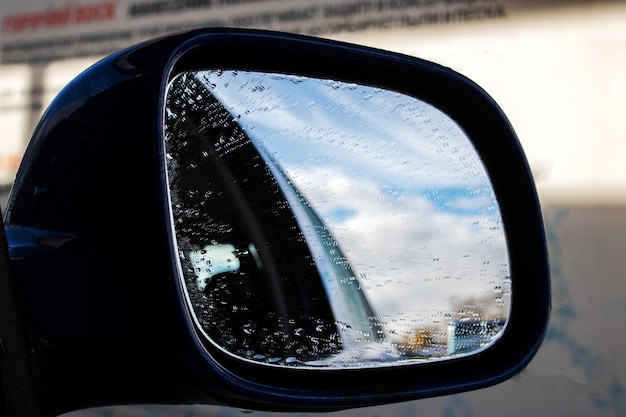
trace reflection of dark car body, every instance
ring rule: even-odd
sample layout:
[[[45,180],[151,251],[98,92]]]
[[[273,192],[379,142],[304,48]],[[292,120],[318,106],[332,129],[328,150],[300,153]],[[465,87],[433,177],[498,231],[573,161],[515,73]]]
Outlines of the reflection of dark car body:
[[[199,82],[190,75],[176,80],[172,86],[165,125],[169,180],[175,228],[182,263],[190,303],[199,327],[213,342],[240,357],[272,363],[287,363],[318,360],[341,351],[342,341],[324,282],[316,264],[322,260],[313,255],[286,194],[294,191],[283,189],[258,150],[233,117]],[[225,244],[233,248],[232,256],[239,266],[231,271],[219,273],[209,278],[203,291],[196,285],[197,274],[188,273],[198,266],[190,264],[189,254],[209,245]],[[366,322],[374,315],[355,279],[344,284],[358,295],[355,307]],[[373,341],[381,337],[375,323],[367,323]],[[315,221],[313,227],[325,229],[321,222]],[[337,250],[334,239],[326,244]],[[335,255],[331,261],[337,269],[337,260]],[[206,259],[207,268],[211,268],[211,259]],[[330,234],[326,229],[315,234]]]

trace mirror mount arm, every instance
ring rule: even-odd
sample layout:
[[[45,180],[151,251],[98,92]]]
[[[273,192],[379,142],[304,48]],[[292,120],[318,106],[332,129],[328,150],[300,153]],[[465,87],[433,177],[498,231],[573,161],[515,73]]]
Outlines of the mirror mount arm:
[[[0,226],[0,381],[1,395],[0,399],[1,413],[6,416],[34,417],[40,417],[37,383],[40,370],[38,366],[40,351],[37,346],[37,340],[32,330],[21,295],[13,278],[9,260],[8,247],[4,228]]]

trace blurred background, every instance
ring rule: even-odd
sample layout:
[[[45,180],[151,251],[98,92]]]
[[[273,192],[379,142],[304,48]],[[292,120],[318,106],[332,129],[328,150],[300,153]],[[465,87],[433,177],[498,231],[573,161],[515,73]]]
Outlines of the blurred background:
[[[445,65],[473,79],[499,103],[517,132],[535,177],[545,218],[553,283],[553,310],[548,335],[538,355],[521,375],[494,387],[463,394],[385,406],[330,413],[334,416],[561,416],[626,416],[626,361],[622,360],[626,339],[624,318],[626,297],[626,147],[626,1],[527,0],[320,0],[316,1],[174,0],[4,0],[0,6],[0,178],[2,209],[29,137],[48,103],[65,83],[98,59],[121,48],[155,36],[196,27],[224,26],[274,29],[342,40],[405,53]],[[239,416],[240,410],[212,406],[144,407],[112,407],[74,412],[71,416]],[[257,412],[265,416],[282,414]]]

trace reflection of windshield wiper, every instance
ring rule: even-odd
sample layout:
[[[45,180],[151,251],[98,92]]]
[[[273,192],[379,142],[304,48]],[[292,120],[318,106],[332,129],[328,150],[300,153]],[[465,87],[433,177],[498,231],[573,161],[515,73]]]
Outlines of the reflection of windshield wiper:
[[[308,201],[296,187],[273,157],[266,150],[257,148],[259,153],[266,162],[290,206],[309,247],[327,294],[339,329],[345,346],[360,342],[382,341],[383,333],[376,316],[361,287],[358,278],[335,238]]]

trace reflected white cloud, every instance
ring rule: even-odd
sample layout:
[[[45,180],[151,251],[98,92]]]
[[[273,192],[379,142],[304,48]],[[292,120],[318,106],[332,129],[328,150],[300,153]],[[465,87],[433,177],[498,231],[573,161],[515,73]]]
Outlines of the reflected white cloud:
[[[460,300],[468,294],[476,294],[493,289],[486,286],[485,278],[490,277],[495,287],[508,273],[508,263],[503,247],[504,238],[499,220],[485,215],[458,215],[451,211],[443,211],[425,197],[401,195],[391,197],[373,183],[343,176],[339,173],[321,172],[309,171],[306,180],[304,174],[296,175],[294,181],[304,192],[308,201],[316,202],[317,209],[342,245],[349,260],[358,273],[370,299],[382,314],[398,314],[412,310],[440,311],[449,308],[455,300]],[[413,294],[408,299],[405,294]],[[472,210],[479,208],[473,205]]]

